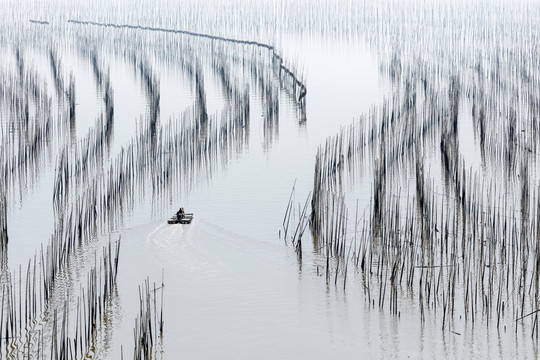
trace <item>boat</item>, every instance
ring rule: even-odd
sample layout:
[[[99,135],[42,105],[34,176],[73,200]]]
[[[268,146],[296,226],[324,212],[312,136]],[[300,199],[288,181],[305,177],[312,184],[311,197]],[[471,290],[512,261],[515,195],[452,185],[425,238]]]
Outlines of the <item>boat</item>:
[[[193,219],[193,213],[186,213],[180,218],[178,218],[177,215],[175,215],[168,220],[168,224],[190,224]]]

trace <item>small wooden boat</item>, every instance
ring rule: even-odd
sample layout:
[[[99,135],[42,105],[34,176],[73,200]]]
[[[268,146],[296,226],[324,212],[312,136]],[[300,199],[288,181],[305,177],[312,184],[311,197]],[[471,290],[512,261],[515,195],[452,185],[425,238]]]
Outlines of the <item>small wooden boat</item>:
[[[193,213],[186,213],[184,214],[180,218],[176,215],[175,215],[168,220],[168,224],[190,224],[193,219]]]

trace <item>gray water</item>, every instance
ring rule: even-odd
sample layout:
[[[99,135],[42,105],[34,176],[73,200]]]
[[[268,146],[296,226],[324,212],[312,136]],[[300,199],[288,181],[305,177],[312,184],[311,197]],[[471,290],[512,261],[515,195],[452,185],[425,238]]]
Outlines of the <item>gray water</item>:
[[[283,358],[471,358],[475,357],[536,358],[539,354],[530,326],[516,327],[510,313],[497,328],[489,318],[465,319],[457,310],[450,326],[444,327],[436,309],[420,321],[416,292],[400,288],[400,314],[392,314],[366,297],[364,275],[357,269],[349,270],[347,284],[325,280],[326,260],[306,235],[301,261],[284,235],[282,221],[294,183],[295,220],[312,188],[316,151],[327,139],[377,107],[396,90],[382,66],[395,45],[372,37],[361,22],[389,25],[390,21],[363,18],[363,10],[372,14],[377,7],[394,15],[395,8],[384,3],[368,4],[317,2],[247,2],[233,1],[183,2],[163,1],[155,6],[140,3],[30,2],[8,2],[4,5],[11,17],[2,21],[1,53],[0,71],[4,79],[17,72],[15,53],[20,47],[27,68],[36,70],[51,98],[53,118],[61,118],[64,104],[56,92],[49,62],[51,48],[60,60],[65,84],[73,75],[76,98],[75,127],[52,141],[40,157],[36,176],[26,176],[8,189],[7,226],[9,236],[8,261],[10,270],[26,264],[50,238],[55,226],[52,198],[61,147],[81,143],[91,133],[104,109],[104,90],[95,79],[88,51],[94,52],[114,91],[114,126],[111,144],[96,179],[106,179],[107,171],[149,123],[152,107],[143,77],[134,62],[143,62],[158,86],[159,100],[158,128],[165,129],[172,123],[188,129],[190,125],[183,114],[198,103],[195,82],[183,63],[197,64],[203,70],[207,114],[217,122],[232,107],[213,65],[223,62],[231,69],[230,82],[249,94],[249,129],[242,130],[242,138],[230,138],[232,150],[173,180],[169,192],[154,194],[152,183],[144,182],[130,203],[116,214],[113,224],[92,238],[59,291],[74,292],[83,284],[86,272],[109,239],[122,239],[116,292],[108,321],[101,327],[95,358],[114,359],[132,356],[134,322],[139,310],[139,287],[147,277],[159,287],[164,281],[163,298],[164,329],[162,343],[156,344],[157,358],[220,359]],[[162,27],[263,42],[272,46],[307,86],[304,114],[297,100],[270,70],[265,78],[271,94],[279,103],[275,119],[267,115],[269,97],[257,84],[258,78],[241,66],[242,61],[257,63],[268,72],[266,49],[257,52],[244,45],[226,45],[227,60],[215,58],[220,41],[152,31],[109,28],[67,23],[69,19]],[[345,190],[352,209],[357,200],[361,217],[368,220],[373,188],[369,163],[363,175],[357,174]],[[479,171],[483,169],[479,146],[468,110],[463,110],[459,122],[460,144],[468,165]],[[196,215],[190,225],[167,225],[166,220],[181,206]],[[442,171],[434,164],[429,169],[439,192],[443,186]],[[2,130],[9,129],[9,110],[2,110]],[[438,161],[438,153],[432,153],[426,164]],[[49,21],[45,24],[30,23],[29,19]],[[413,186],[409,177],[399,181]],[[461,109],[469,109],[471,105],[463,101]],[[395,23],[400,36],[406,31]],[[274,29],[274,19],[282,19]]]

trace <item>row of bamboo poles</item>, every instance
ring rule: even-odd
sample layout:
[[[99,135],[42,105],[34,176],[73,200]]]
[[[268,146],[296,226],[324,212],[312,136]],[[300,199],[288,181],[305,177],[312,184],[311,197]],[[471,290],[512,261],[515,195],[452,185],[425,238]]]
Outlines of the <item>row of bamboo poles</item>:
[[[537,118],[540,107],[539,78],[532,70],[537,63],[536,50],[525,47],[531,35],[526,28],[515,23],[508,24],[511,50],[499,46],[489,36],[493,34],[483,15],[473,16],[477,23],[466,23],[467,35],[457,26],[444,33],[436,31],[418,31],[420,39],[409,31],[423,27],[422,23],[402,21],[395,33],[382,26],[387,20],[376,19],[364,25],[381,57],[381,74],[390,81],[392,92],[384,101],[320,146],[316,154],[309,220],[314,249],[320,253],[317,269],[325,268],[327,284],[342,282],[344,288],[352,266],[361,281],[367,303],[398,316],[404,309],[417,309],[420,321],[436,317],[442,329],[453,330],[456,319],[464,318],[468,325],[483,321],[499,330],[517,330],[522,325],[529,328],[534,339],[538,337],[540,238],[540,182],[537,174],[540,136]],[[289,199],[283,229],[295,243],[289,230],[292,203]],[[368,211],[359,214],[359,191],[370,192],[370,201],[360,205]],[[464,40],[479,45],[480,51],[463,45]],[[447,7],[441,10],[450,19],[453,15]],[[433,24],[440,20],[422,12]],[[369,188],[359,186],[362,181],[370,184]]]
[[[248,145],[250,136],[250,101],[259,94],[265,115],[265,138],[268,147],[278,135],[279,92],[283,90],[296,99],[300,109],[305,109],[305,86],[289,65],[271,49],[263,49],[252,44],[217,42],[211,46],[199,38],[182,43],[166,34],[153,35],[123,34],[110,36],[100,30],[83,28],[73,32],[80,42],[78,54],[89,65],[102,106],[94,124],[85,134],[77,133],[78,114],[75,73],[67,75],[60,51],[52,45],[38,44],[34,50],[46,53],[52,83],[47,82],[43,72],[26,64],[26,45],[33,44],[41,34],[21,38],[16,53],[16,72],[1,72],[0,98],[3,113],[9,121],[0,121],[0,135],[5,145],[0,150],[0,171],[6,180],[2,185],[0,197],[2,249],[2,311],[0,315],[0,352],[9,357],[68,359],[99,357],[106,351],[105,338],[114,325],[119,300],[116,288],[120,242],[109,240],[99,261],[95,249],[103,236],[122,229],[124,220],[139,202],[150,198],[156,210],[209,179],[232,158],[239,156]],[[54,213],[54,231],[49,240],[24,267],[11,272],[7,262],[8,218],[11,206],[33,186],[39,186],[40,175],[52,167],[54,171],[51,202]],[[132,68],[146,99],[148,110],[139,120],[136,133],[116,154],[111,151],[115,135],[115,108],[114,87],[103,51],[109,45],[113,53]],[[148,280],[140,290],[140,311],[135,324],[134,359],[158,357],[163,331],[163,286],[150,290]],[[159,61],[175,62],[191,82],[194,90],[194,104],[164,124],[160,117]],[[220,114],[209,113],[206,98],[205,78],[209,73],[218,79],[226,99],[225,107]],[[117,52],[118,37],[128,44],[127,49]],[[249,77],[254,91],[239,76]],[[211,61],[201,53],[200,49],[209,52]],[[179,43],[185,51],[177,58]],[[49,23],[35,23],[46,27]]]

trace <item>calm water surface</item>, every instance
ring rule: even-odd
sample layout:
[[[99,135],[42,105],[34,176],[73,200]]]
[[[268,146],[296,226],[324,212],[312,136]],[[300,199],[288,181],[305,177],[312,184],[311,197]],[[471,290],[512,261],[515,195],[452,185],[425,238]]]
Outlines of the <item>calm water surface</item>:
[[[305,123],[297,110],[295,102],[283,88],[278,91],[279,113],[270,129],[265,120],[266,98],[250,74],[236,72],[232,77],[239,85],[249,87],[250,121],[246,144],[225,162],[217,164],[211,173],[197,174],[190,190],[159,199],[152,198],[150,183],[145,195],[137,198],[133,207],[127,210],[118,230],[102,236],[94,245],[106,242],[107,237],[122,237],[117,304],[112,321],[107,324],[105,346],[95,355],[104,359],[119,359],[122,350],[127,359],[131,356],[134,320],[139,308],[139,286],[147,277],[159,287],[164,276],[164,317],[163,358],[207,359],[346,358],[470,358],[480,354],[487,357],[536,357],[537,349],[529,340],[529,334],[514,334],[512,325],[490,334],[482,321],[471,327],[464,319],[456,320],[443,332],[437,317],[428,315],[424,323],[419,321],[414,299],[396,316],[380,310],[376,304],[367,300],[359,274],[351,274],[345,291],[341,283],[327,285],[323,273],[324,261],[306,240],[303,259],[299,261],[292,247],[282,239],[282,221],[292,187],[296,183],[295,204],[302,204],[313,186],[313,171],[317,149],[325,140],[381,102],[391,91],[388,81],[381,76],[377,55],[361,40],[315,34],[284,33],[266,37],[304,79],[307,86]],[[48,239],[55,225],[51,205],[57,155],[53,152],[43,158],[41,172],[31,183],[17,185],[8,213],[9,245],[9,265],[14,268],[27,262]],[[125,41],[119,41],[112,52],[110,47],[96,48],[100,65],[109,75],[114,94],[114,135],[108,159],[110,165],[144,125],[150,107],[142,77],[124,51],[133,51]],[[76,143],[90,132],[103,110],[103,91],[95,81],[91,64],[81,52],[84,45],[71,43],[68,31],[64,47],[58,47],[64,74],[73,74],[76,87],[77,118],[71,142]],[[146,55],[140,57],[148,60],[160,92],[159,126],[182,121],[181,114],[196,102],[194,82],[180,64],[181,55],[164,60],[158,54]],[[208,115],[219,117],[227,103],[220,80],[212,70],[212,60],[202,60]],[[25,49],[30,63],[42,74],[52,92],[52,79],[47,51]],[[359,180],[351,193],[363,209],[369,204],[372,186],[370,180]],[[196,215],[191,225],[167,225],[166,220],[181,206]],[[142,39],[155,37],[151,32],[108,29],[99,35],[105,38],[121,31],[129,39],[131,31]],[[74,15],[68,11],[51,21],[50,27],[62,34],[62,21]],[[6,46],[7,56],[2,69],[13,69],[13,47]],[[50,10],[37,7],[31,15],[45,20]],[[475,143],[470,141],[471,163],[478,165]],[[467,133],[471,126],[464,116],[460,122],[460,133]],[[25,23],[17,25],[24,31],[34,27],[21,15]],[[202,39],[200,47],[206,51],[214,45]],[[83,30],[93,46],[100,42]],[[240,38],[249,38],[249,34],[239,32]]]

